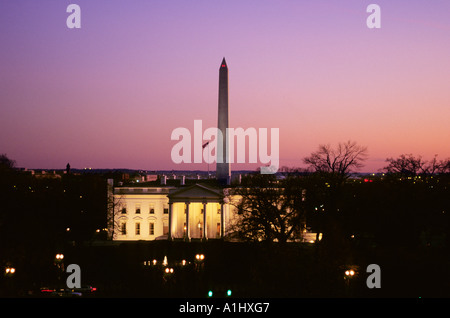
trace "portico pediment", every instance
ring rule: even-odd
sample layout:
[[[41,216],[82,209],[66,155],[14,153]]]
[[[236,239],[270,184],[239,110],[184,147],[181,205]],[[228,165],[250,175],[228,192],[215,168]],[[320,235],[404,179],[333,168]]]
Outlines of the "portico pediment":
[[[223,193],[221,190],[208,187],[201,184],[195,184],[185,188],[171,190],[169,194],[168,193],[169,202],[222,202],[224,197]]]

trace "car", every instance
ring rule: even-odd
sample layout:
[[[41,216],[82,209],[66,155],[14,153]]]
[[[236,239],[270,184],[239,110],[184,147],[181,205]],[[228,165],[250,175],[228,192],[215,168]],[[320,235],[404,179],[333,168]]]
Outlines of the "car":
[[[66,298],[77,297],[81,297],[82,295],[82,293],[81,292],[77,292],[71,289],[58,289],[60,290],[56,290],[50,294],[51,296],[56,297],[62,297]]]

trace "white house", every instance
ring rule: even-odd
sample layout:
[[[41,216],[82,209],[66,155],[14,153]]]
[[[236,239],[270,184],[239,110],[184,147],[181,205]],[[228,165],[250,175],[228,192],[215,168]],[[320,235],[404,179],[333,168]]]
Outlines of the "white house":
[[[233,208],[225,202],[224,189],[218,189],[200,184],[194,184],[190,186],[177,187],[164,185],[143,187],[127,186],[114,187],[112,181],[108,179],[108,208],[109,232],[113,240],[125,240],[134,241],[138,240],[177,239],[189,240],[194,239],[214,239],[223,237],[226,233],[226,226],[229,222],[232,215]]]
[[[165,184],[148,186],[113,186],[113,180],[109,179],[108,184],[108,228],[109,238],[118,241],[158,240],[184,240],[199,239],[203,240],[223,238],[229,233],[231,223],[236,221],[236,207],[230,204],[226,195],[228,188],[217,188],[199,183],[187,186],[182,182],[180,186],[169,186]],[[316,233],[311,233],[304,225],[299,241],[314,243],[316,239]],[[237,196],[230,200],[240,200]]]

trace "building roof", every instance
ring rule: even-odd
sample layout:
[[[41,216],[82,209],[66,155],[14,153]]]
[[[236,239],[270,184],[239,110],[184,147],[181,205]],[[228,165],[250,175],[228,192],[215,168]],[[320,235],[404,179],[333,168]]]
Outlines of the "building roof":
[[[187,201],[192,202],[210,202],[212,201],[217,202],[221,202],[224,197],[223,190],[207,186],[203,184],[198,184],[198,183],[187,187],[172,189],[168,195],[169,201],[174,202],[183,202]]]

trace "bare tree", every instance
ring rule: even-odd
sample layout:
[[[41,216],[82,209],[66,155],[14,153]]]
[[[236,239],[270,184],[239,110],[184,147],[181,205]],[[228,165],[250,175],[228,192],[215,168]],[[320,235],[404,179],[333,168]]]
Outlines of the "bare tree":
[[[367,147],[362,146],[352,141],[348,141],[344,143],[340,143],[334,148],[329,145],[320,145],[318,150],[314,152],[308,157],[304,158],[303,162],[309,165],[309,168],[315,172],[309,176],[310,184],[306,192],[307,202],[315,204],[316,210],[320,208],[321,213],[313,212],[317,231],[323,233],[323,239],[320,241],[332,250],[338,247],[341,248],[345,241],[344,226],[339,209],[339,203],[342,197],[342,192],[345,180],[348,178],[351,172],[362,167],[364,162],[367,158]]]
[[[450,172],[450,158],[449,158],[445,160],[443,160],[440,162],[441,164],[439,173],[445,173],[449,174]]]
[[[114,188],[112,179],[108,180],[107,189],[107,219],[108,239],[113,240],[116,238],[118,231],[120,231],[120,222],[119,220],[122,213],[123,206],[122,202],[122,198],[115,195],[114,192]]]
[[[13,169],[15,165],[15,161],[11,159],[8,158],[6,154],[0,154],[0,171],[2,170]]]
[[[320,145],[318,150],[312,153],[309,157],[306,157],[302,160],[317,172],[324,172],[339,176],[344,179],[348,177],[351,172],[355,169],[359,169],[363,166],[363,162],[367,159],[367,147],[362,146],[352,141],[346,141],[348,142],[338,144],[336,148],[333,148],[329,145]]]
[[[385,173],[396,174],[402,177],[410,177],[432,175],[438,173],[446,173],[450,172],[450,160],[438,160],[436,154],[433,159],[429,161],[423,160],[421,156],[416,157],[411,154],[403,154],[396,158],[387,158],[386,161],[388,164],[384,169]]]
[[[277,241],[283,243],[289,240],[300,239],[303,216],[302,192],[294,189],[295,184],[287,179],[279,181],[272,175],[257,174],[248,176],[242,180],[242,184],[238,187],[233,188],[230,192],[229,199],[230,204],[237,209],[237,217],[231,227],[231,232],[240,239],[256,241]]]

